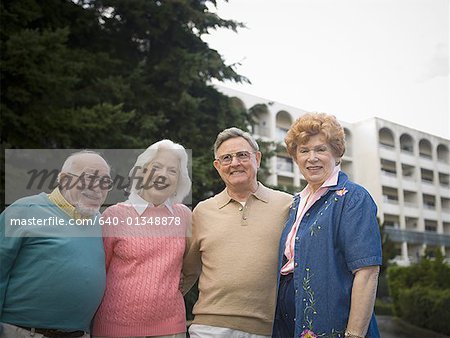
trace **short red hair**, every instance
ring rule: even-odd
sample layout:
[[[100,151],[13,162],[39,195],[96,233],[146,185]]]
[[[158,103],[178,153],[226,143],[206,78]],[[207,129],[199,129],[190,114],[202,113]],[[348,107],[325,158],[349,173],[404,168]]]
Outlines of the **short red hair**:
[[[319,134],[324,135],[328,144],[329,144],[335,157],[341,158],[345,151],[345,136],[344,129],[337,120],[335,116],[324,113],[315,113],[307,113],[303,115],[295,121],[289,130],[285,139],[287,150],[291,157],[296,158],[297,150],[298,146],[305,144],[309,141],[310,137]]]

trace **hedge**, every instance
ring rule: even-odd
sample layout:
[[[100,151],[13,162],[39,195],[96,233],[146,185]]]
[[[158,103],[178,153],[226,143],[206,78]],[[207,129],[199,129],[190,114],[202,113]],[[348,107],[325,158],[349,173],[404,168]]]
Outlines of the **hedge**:
[[[409,289],[400,290],[398,300],[398,307],[400,308],[402,315],[401,317],[406,320],[415,325],[445,334],[450,334],[450,290],[441,290],[420,286],[416,286]]]
[[[402,267],[394,266],[388,268],[388,284],[390,293],[393,303],[393,310],[395,315],[415,325],[435,331],[450,335],[450,267],[443,262],[442,256],[438,255],[434,260],[424,259],[417,264],[407,267]]]

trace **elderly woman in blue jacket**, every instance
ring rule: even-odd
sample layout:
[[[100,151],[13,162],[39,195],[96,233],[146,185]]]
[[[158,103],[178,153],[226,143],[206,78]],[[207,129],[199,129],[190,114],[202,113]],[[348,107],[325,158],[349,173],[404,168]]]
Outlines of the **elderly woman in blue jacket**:
[[[277,304],[273,334],[273,338],[290,337],[300,338],[333,337],[369,338],[380,337],[375,317],[373,313],[379,269],[382,263],[380,234],[376,216],[377,208],[369,193],[362,187],[350,181],[346,174],[340,170],[340,162],[345,150],[345,138],[343,129],[334,116],[322,113],[308,113],[299,118],[290,129],[285,140],[288,152],[297,164],[308,185],[295,196],[286,225],[281,237],[279,255],[279,282]]]

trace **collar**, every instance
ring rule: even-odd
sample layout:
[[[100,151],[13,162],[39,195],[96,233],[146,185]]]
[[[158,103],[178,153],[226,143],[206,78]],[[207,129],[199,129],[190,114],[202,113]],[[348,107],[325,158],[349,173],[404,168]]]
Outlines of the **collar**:
[[[336,186],[338,183],[339,178],[339,174],[341,169],[340,165],[336,165],[332,173],[324,182],[320,187],[318,190],[322,189],[323,188],[328,188]],[[303,198],[308,195],[312,193],[311,187],[308,183],[307,185],[299,194],[301,198]]]
[[[49,199],[55,204],[64,212],[71,217],[75,219],[79,219],[82,218],[79,212],[76,211],[76,208],[67,201],[62,194],[59,189],[59,187],[56,187],[48,196]]]
[[[249,196],[253,195],[256,198],[266,203],[268,203],[270,194],[269,189],[264,186],[261,182],[258,182],[257,190]],[[220,210],[222,208],[233,200],[229,195],[227,191],[227,187],[224,190],[215,196],[217,206]]]
[[[124,203],[129,204],[136,210],[140,217],[143,213],[149,206],[152,207],[156,207],[151,203],[147,201],[140,196],[135,192],[132,192],[129,196],[127,201]],[[157,207],[161,207],[165,206],[173,215],[173,203],[172,199],[169,198],[161,205]]]
[[[333,191],[337,190],[341,190],[345,188],[347,183],[349,182],[349,178],[348,177],[344,172],[340,171],[338,175],[338,181],[336,185],[329,188],[329,190],[333,190]]]

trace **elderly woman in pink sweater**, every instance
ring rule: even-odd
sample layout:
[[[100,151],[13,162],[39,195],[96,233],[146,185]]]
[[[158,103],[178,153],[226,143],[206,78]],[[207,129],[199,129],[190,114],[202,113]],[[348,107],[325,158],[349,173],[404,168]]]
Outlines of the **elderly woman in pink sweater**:
[[[150,146],[139,157],[130,172],[131,183],[131,194],[126,202],[117,204],[106,209],[102,216],[107,275],[106,290],[101,304],[94,319],[92,333],[94,337],[168,337],[181,338],[186,336],[185,306],[182,294],[179,289],[183,257],[185,249],[185,238],[191,222],[191,210],[181,203],[190,191],[191,185],[187,167],[188,159],[185,148],[168,140],[162,140]]]

